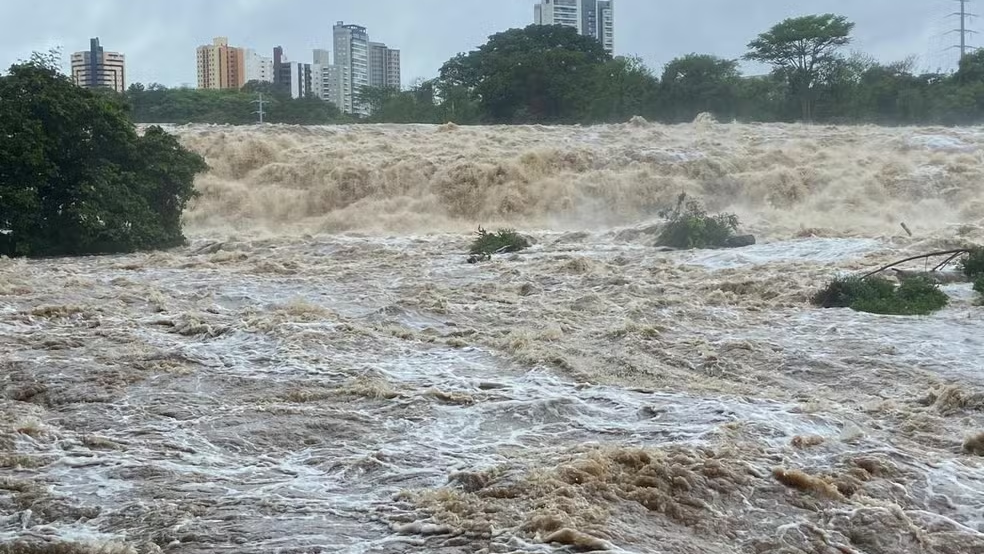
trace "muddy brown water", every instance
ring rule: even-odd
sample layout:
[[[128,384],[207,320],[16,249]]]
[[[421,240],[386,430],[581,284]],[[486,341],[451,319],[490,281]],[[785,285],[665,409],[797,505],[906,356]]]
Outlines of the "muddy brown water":
[[[984,553],[984,463],[970,438],[984,431],[981,310],[968,284],[946,285],[952,305],[931,317],[887,317],[808,307],[808,296],[831,275],[981,238],[981,137],[976,130],[845,128],[721,125],[702,120],[685,126],[463,128],[414,126],[224,128],[174,128],[186,144],[206,154],[214,170],[198,182],[203,194],[186,216],[190,245],[165,253],[0,263],[0,550],[90,552],[521,552],[592,551],[700,553]],[[739,213],[761,244],[734,251],[660,252],[653,247],[654,210],[684,190]],[[529,251],[475,266],[464,262],[470,232],[479,225],[520,227],[537,241]]]

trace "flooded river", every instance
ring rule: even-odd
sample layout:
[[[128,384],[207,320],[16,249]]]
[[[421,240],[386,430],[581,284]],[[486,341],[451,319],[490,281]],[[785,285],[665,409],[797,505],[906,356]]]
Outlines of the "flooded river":
[[[969,284],[947,285],[952,305],[929,317],[891,317],[812,308],[807,300],[830,277],[917,254],[984,240],[984,133],[974,130],[721,125],[704,120],[682,126],[514,127],[397,126],[236,128],[195,126],[172,129],[214,168],[197,183],[202,195],[185,215],[189,246],[167,252],[75,259],[0,262],[0,552],[540,553],[582,551],[649,553],[984,553],[984,443],[971,440],[984,430],[984,322]],[[760,243],[741,250],[665,252],[653,247],[657,211],[682,191],[737,214]],[[464,257],[477,226],[512,226],[535,239],[532,249],[472,266]]]

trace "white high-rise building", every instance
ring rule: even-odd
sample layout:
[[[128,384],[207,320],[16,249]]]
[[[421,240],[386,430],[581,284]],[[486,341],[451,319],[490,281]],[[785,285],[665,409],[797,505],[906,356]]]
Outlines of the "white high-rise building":
[[[562,25],[572,27],[582,32],[582,8],[581,4],[582,0],[541,0],[541,2],[535,6],[534,19],[534,23],[540,25]]]
[[[253,81],[270,82],[274,82],[274,63],[273,58],[260,55],[255,49],[245,49],[245,82]]]
[[[360,102],[358,96],[362,88],[370,85],[369,38],[366,28],[358,25],[347,25],[340,21],[333,27],[335,58],[335,66],[338,66],[337,89],[335,104],[345,113],[364,115],[368,115],[367,107]]]
[[[606,51],[614,54],[614,0],[541,0],[534,7],[534,23],[540,25],[563,25],[577,29],[581,35],[594,37],[601,42]]]
[[[370,87],[386,87],[400,90],[401,83],[400,50],[388,48],[385,44],[376,42],[369,42],[369,62],[370,72],[369,83]]]

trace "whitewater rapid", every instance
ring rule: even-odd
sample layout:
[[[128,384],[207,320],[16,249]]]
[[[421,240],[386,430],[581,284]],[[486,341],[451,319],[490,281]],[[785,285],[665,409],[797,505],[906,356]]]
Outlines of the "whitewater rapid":
[[[983,238],[980,130],[721,125],[705,121],[673,127],[643,124],[582,127],[354,126],[348,127],[175,127],[183,143],[205,155],[213,170],[196,183],[202,193],[185,216],[190,245],[167,252],[74,259],[0,261],[0,550],[91,552],[551,552],[565,549],[683,553],[984,552],[984,460],[964,448],[965,441],[984,430],[983,324],[970,285],[949,285],[952,305],[930,317],[888,317],[809,307],[808,297],[832,275]],[[653,247],[656,213],[684,191],[712,207],[735,211],[761,243],[741,250],[665,252]],[[535,239],[531,250],[475,265],[464,262],[470,233],[479,227],[513,226]]]

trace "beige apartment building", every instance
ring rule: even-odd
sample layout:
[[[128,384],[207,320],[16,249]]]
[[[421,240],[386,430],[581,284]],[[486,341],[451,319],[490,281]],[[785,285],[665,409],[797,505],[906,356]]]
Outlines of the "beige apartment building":
[[[121,93],[126,91],[125,55],[117,52],[108,52],[103,49],[98,38],[92,38],[90,42],[90,50],[77,52],[71,54],[71,76],[76,85],[86,88],[102,88],[111,89]]]
[[[197,48],[197,86],[201,89],[239,89],[246,83],[246,51],[242,48],[230,47],[226,37],[216,37],[211,45],[202,45]]]

